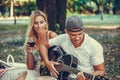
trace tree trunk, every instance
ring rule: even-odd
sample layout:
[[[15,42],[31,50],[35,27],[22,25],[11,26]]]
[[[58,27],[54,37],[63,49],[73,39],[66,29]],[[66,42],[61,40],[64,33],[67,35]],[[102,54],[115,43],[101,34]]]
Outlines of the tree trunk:
[[[60,26],[59,30],[60,28],[59,32],[60,31],[62,31],[58,33],[62,33],[64,30],[65,25],[66,13],[66,6],[67,0],[36,0],[37,8],[37,9],[41,10],[47,14],[48,18],[49,25],[49,29],[53,31],[58,31],[57,29],[59,28],[56,28],[56,24],[59,24]]]
[[[13,1],[11,1],[10,12],[10,17],[13,18],[13,12],[14,8]]]
[[[105,1],[101,0],[100,1],[100,6],[99,4],[101,16],[101,20],[103,20],[103,2]]]
[[[48,18],[49,25],[49,29],[53,31],[56,31],[55,27],[56,21],[56,10],[55,1],[57,0],[47,0],[46,3],[46,10]]]
[[[66,8],[67,0],[56,0],[56,23],[60,25],[60,28],[61,32],[59,33],[63,33],[64,31],[65,24],[66,16]]]
[[[36,0],[37,9],[38,9],[44,12],[44,8],[46,0]]]

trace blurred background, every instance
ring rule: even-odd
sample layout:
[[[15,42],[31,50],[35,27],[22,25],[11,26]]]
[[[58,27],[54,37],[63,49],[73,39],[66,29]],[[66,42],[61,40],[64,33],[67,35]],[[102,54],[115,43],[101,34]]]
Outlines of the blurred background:
[[[29,19],[30,15],[33,11],[37,9],[41,10],[47,14],[48,18],[49,25],[49,29],[54,31],[59,34],[60,34],[64,33],[65,21],[65,19],[69,16],[73,14],[79,15],[83,20],[84,24],[84,27],[87,29],[84,31],[97,40],[101,43],[104,49],[105,64],[106,72],[106,77],[107,77],[111,80],[120,80],[120,32],[120,0],[0,0],[0,59],[4,61],[6,61],[6,57],[10,54],[14,56],[16,62],[20,62],[24,63],[25,61],[25,54],[23,48],[23,46],[25,39],[26,30],[29,23]]]

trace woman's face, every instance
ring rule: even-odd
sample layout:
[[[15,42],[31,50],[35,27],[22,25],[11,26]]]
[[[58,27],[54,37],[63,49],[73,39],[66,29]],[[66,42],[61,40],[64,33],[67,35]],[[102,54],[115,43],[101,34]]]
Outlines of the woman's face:
[[[45,27],[47,23],[46,22],[44,18],[45,17],[39,16],[38,16],[34,18],[34,22],[33,29],[38,33],[39,33],[45,30]]]

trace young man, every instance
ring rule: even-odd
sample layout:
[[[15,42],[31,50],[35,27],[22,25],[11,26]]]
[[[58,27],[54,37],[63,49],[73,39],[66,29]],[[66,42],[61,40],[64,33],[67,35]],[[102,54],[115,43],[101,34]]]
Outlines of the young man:
[[[44,61],[46,65],[46,67],[50,70],[51,74],[51,76],[56,77],[58,77],[59,73],[58,72],[55,68],[54,65],[59,65],[59,63],[53,61],[49,61],[48,56],[48,48],[49,48],[56,45],[57,46],[59,46],[68,54],[74,55],[78,60],[78,64],[77,69],[83,72],[85,72],[89,73],[93,75],[99,75],[103,76],[105,72],[104,63],[103,53],[103,49],[101,45],[94,39],[89,36],[89,35],[84,32],[84,28],[83,23],[80,17],[76,15],[73,15],[69,17],[66,21],[65,26],[66,26],[65,30],[66,34],[62,34],[54,38],[49,40],[50,41],[43,43],[44,44],[40,45],[39,50],[40,55]],[[78,80],[86,80],[86,78],[83,74],[83,73],[79,72],[81,73],[78,73],[76,77],[77,79]]]

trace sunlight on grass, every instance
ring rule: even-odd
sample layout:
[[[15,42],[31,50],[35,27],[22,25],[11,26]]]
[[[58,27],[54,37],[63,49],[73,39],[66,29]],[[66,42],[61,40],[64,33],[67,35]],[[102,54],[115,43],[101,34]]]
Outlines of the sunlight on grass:
[[[105,15],[104,14],[103,19],[102,21],[100,17],[102,16],[100,15],[94,15],[92,16],[80,16],[83,20],[85,25],[94,25],[99,26],[104,25],[108,26],[115,25],[120,25],[120,15]]]
[[[18,25],[10,24],[12,25],[8,24],[3,24],[1,25],[0,26],[0,31],[2,31],[9,30],[7,31],[11,30],[15,31],[13,30],[19,30],[20,28],[20,30],[28,28],[27,27],[27,25],[22,24],[24,25]]]
[[[112,26],[114,25],[117,26],[115,25],[120,26],[120,15],[108,15],[104,14],[103,16],[103,20],[101,20],[101,15],[85,15],[76,13],[70,14],[70,12],[67,16],[67,17],[71,15],[78,15],[83,19],[84,25],[88,26],[92,25],[97,26]]]

